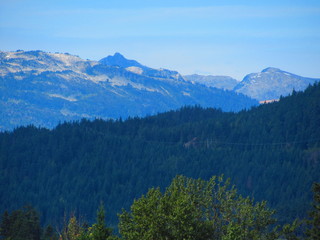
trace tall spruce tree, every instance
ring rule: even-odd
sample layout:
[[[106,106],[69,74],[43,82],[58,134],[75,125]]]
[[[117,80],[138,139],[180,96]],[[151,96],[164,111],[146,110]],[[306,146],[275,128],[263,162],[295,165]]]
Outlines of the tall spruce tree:
[[[91,226],[90,233],[89,232],[90,239],[95,240],[104,240],[108,239],[111,235],[112,234],[112,230],[110,228],[106,227],[105,218],[105,210],[103,204],[101,203],[99,208],[97,212],[97,222]]]

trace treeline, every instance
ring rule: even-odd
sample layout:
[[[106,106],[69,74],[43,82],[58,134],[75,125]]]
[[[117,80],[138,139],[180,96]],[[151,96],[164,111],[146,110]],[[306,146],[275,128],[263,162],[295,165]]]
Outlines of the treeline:
[[[305,217],[312,198],[310,188],[313,182],[320,182],[320,166],[319,162],[320,150],[320,84],[309,87],[305,92],[295,92],[289,97],[283,98],[278,102],[257,107],[250,110],[237,113],[225,113],[219,110],[196,107],[186,107],[182,109],[144,118],[130,118],[126,120],[99,120],[62,123],[52,130],[30,126],[17,128],[12,132],[0,133],[0,209],[11,211],[29,203],[40,210],[43,223],[57,225],[61,223],[65,215],[74,212],[81,213],[83,218],[90,222],[94,222],[96,207],[101,201],[105,203],[109,226],[117,227],[117,214],[123,208],[128,210],[132,202],[153,186],[159,186],[163,191],[177,174],[209,180],[211,176],[223,174],[231,178],[238,187],[241,194],[253,197],[258,201],[267,200],[270,207],[277,209],[277,217],[282,223]]]
[[[255,202],[249,197],[245,198],[238,194],[236,188],[230,185],[230,180],[224,181],[223,176],[218,177],[214,176],[207,181],[200,179],[193,179],[182,176],[177,176],[163,194],[159,188],[150,188],[147,194],[134,201],[129,211],[123,210],[119,217],[119,229],[120,235],[113,232],[111,228],[107,227],[105,220],[105,211],[102,203],[97,212],[96,222],[91,225],[80,221],[73,215],[59,228],[54,229],[50,224],[43,230],[40,226],[38,212],[29,206],[20,210],[16,210],[11,213],[5,212],[2,217],[0,227],[0,236],[5,240],[106,240],[151,240],[155,239],[162,240],[244,240],[249,239],[256,240],[260,239],[273,240],[282,238],[293,240],[303,239],[316,240],[320,238],[320,183],[315,183],[313,187],[314,195],[314,208],[308,221],[300,221],[296,220],[292,223],[280,226],[274,216],[275,211],[268,208],[265,201]],[[300,231],[303,224],[305,231]]]

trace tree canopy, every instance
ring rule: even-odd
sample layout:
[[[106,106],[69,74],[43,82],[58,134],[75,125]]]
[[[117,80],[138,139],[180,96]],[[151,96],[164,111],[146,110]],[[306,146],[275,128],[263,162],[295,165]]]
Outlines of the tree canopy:
[[[4,236],[4,239],[11,240],[40,240],[41,234],[40,221],[38,213],[35,209],[30,206],[26,206],[21,209],[13,211],[10,215],[6,210],[2,217],[0,232],[0,236]]]
[[[124,211],[119,215],[120,221],[119,226],[120,232],[125,240],[192,240],[196,239],[201,240],[215,240],[276,239],[283,235],[292,235],[294,227],[289,231],[290,225],[285,226],[286,231],[283,231],[274,226],[276,220],[274,217],[274,211],[268,208],[265,202],[255,202],[248,197],[244,198],[238,194],[234,186],[231,186],[229,180],[224,181],[222,176],[218,177],[214,176],[209,180],[193,179],[182,176],[177,176],[172,182],[163,194],[159,188],[151,188],[146,195],[134,201],[131,207],[130,211]]]

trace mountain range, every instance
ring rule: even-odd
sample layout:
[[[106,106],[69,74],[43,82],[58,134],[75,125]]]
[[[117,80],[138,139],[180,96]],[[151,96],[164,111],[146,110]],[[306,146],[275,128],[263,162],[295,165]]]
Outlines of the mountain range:
[[[92,119],[97,118],[110,119],[151,115],[189,105],[199,105],[203,107],[210,107],[219,108],[225,111],[239,111],[256,105],[262,100],[277,99],[281,96],[285,96],[291,93],[293,89],[302,90],[320,79],[305,78],[274,68],[268,68],[259,73],[253,73],[248,75],[240,82],[228,76],[209,76],[193,75],[183,76],[176,71],[165,69],[155,69],[145,66],[134,60],[127,59],[118,52],[99,61],[84,60],[77,56],[66,53],[51,53],[40,51],[25,51],[19,50],[14,52],[0,52],[0,130],[9,130],[21,125],[32,124],[52,128],[60,122],[85,118]]]
[[[274,100],[278,99],[282,96],[287,96],[292,93],[293,90],[298,91],[302,91],[308,87],[308,86],[320,81],[320,78],[312,78],[302,77],[295,74],[290,73],[277,68],[270,67],[265,69],[258,73],[252,73],[245,76],[242,81],[238,81],[232,77],[226,76],[205,76],[196,74],[183,76],[187,81],[191,81],[193,83],[198,83],[203,84],[209,87],[213,87],[230,90],[239,93],[246,95],[261,102],[268,100]]]
[[[200,105],[204,107],[211,107],[220,108],[226,111],[238,111],[258,104],[257,101],[242,94],[192,83],[185,80],[178,72],[164,69],[154,69],[144,66],[133,60],[128,60],[118,53],[98,61],[84,60],[77,56],[59,53],[49,53],[41,51],[17,51],[15,52],[0,52],[0,96],[1,116],[0,125],[2,130],[12,129],[17,126],[31,124],[52,128],[60,122],[86,118],[90,119],[97,118],[126,118],[130,116],[144,116],[179,108],[186,105]]]

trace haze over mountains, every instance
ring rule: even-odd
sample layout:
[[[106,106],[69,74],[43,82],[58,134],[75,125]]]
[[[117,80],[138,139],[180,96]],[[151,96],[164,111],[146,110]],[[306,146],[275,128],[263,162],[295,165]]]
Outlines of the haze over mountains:
[[[49,53],[41,51],[25,51],[19,50],[15,52],[0,52],[0,101],[1,111],[0,130],[9,130],[21,125],[33,124],[52,128],[60,121],[68,121],[83,118],[126,118],[130,116],[144,116],[179,108],[186,105],[199,105],[203,107],[209,107],[220,108],[224,111],[237,111],[257,105],[259,100],[278,99],[281,95],[286,96],[294,90],[302,90],[319,79],[305,78],[273,68],[268,68],[259,73],[248,74],[240,83],[231,77],[223,76],[205,76],[195,75],[183,76],[176,71],[164,69],[155,69],[145,66],[134,60],[127,60],[120,52],[97,61],[84,60],[79,57],[65,53]]]

